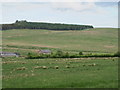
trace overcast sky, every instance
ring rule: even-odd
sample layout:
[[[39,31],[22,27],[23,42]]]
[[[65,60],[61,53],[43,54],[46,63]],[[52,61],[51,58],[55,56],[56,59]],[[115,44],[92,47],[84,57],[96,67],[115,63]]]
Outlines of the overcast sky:
[[[89,0],[89,3],[88,0],[83,0],[87,2],[79,2],[79,0],[66,0],[59,2],[58,2],[54,0],[50,1],[51,0],[47,1],[40,2],[40,0],[29,0],[30,2],[27,0],[21,0],[21,2],[17,2],[16,0],[1,0],[1,7],[0,5],[2,12],[2,19],[0,23],[12,23],[16,21],[17,20],[24,20],[31,21],[44,22],[61,23],[79,24],[92,25],[95,27],[118,27],[118,6],[117,0],[109,0],[109,2],[103,2],[103,0]]]

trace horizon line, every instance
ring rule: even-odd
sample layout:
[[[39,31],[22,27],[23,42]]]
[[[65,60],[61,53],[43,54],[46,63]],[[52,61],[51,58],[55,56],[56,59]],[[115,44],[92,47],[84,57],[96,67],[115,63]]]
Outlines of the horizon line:
[[[108,26],[95,26],[92,24],[84,24],[76,23],[72,23],[60,22],[56,22],[44,21],[35,21],[27,20],[29,21],[26,20],[28,22],[34,22],[43,23],[47,23],[60,24],[67,24],[80,25],[89,25],[94,27],[95,28],[118,28],[120,27]],[[0,22],[0,24],[11,24],[16,22],[16,20],[13,22]],[[22,20],[17,20],[19,21],[23,21],[26,19]]]

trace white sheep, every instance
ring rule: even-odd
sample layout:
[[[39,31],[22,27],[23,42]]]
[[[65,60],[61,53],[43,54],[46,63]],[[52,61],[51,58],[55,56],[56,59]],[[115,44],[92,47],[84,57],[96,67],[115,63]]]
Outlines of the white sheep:
[[[56,69],[57,69],[60,67],[58,66],[53,67]]]
[[[47,69],[47,66],[44,66],[41,68],[46,69]]]

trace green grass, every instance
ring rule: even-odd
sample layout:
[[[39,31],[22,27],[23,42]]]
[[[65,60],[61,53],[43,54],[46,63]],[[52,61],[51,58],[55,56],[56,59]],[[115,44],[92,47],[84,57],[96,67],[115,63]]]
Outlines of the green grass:
[[[31,47],[39,47],[56,48],[66,50],[82,51],[95,52],[116,52],[118,48],[117,49],[118,43],[118,34],[117,36],[118,30],[116,29],[107,29],[102,28],[104,29],[94,29],[79,31],[58,31],[40,30],[14,30],[2,31],[3,39],[2,38],[4,47],[5,46],[8,45],[14,46]]]
[[[3,73],[2,71],[3,77],[3,88],[78,88],[117,88],[118,86],[118,60],[114,58],[98,58],[70,59],[63,59],[59,58],[53,59],[26,59],[23,57],[17,57],[19,58],[11,57],[7,57],[2,59]],[[95,54],[100,53],[108,53],[112,54],[116,52],[117,52],[118,46],[118,30],[114,28],[102,28],[104,29],[96,28],[98,29],[94,29],[79,31],[60,31],[38,30],[16,30],[0,31],[1,33],[2,31],[2,43],[3,49],[1,50],[8,52],[17,52],[21,54],[22,56],[26,56],[28,52],[37,53],[37,50],[42,49],[49,49],[53,51],[60,50],[58,49],[65,51],[63,52],[76,53],[78,54],[80,50],[84,53],[91,53]],[[45,66],[49,67],[48,69],[35,69],[33,68],[37,66]],[[16,70],[16,69],[21,67],[23,67],[28,68],[25,70]],[[55,66],[59,66],[59,69],[50,68]],[[89,66],[89,65],[94,63],[97,65],[95,66]],[[70,66],[70,68],[66,68],[66,64]]]
[[[40,59],[26,60],[22,58],[4,58],[3,61],[7,63],[3,63],[3,88],[44,88],[76,88],[74,87],[81,88],[117,88],[118,80],[117,74],[118,70],[117,65],[118,60],[116,59],[115,58],[113,62],[113,59],[102,59],[98,58],[94,59],[87,58],[83,59]],[[34,69],[35,66],[46,66],[49,68],[47,69]],[[23,66],[27,68],[26,70],[16,70],[16,68],[20,67],[24,67]],[[59,69],[50,68],[50,67],[59,66]],[[89,66],[87,65],[92,64],[94,63],[97,65],[95,66]],[[70,66],[70,68],[66,68],[66,64]],[[21,63],[25,62],[25,64],[23,64]],[[82,65],[86,64],[85,65],[85,66]]]

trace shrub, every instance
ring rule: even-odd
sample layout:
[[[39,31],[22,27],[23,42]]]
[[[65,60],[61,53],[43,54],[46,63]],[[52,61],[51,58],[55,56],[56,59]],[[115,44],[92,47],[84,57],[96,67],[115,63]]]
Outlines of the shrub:
[[[66,52],[64,57],[69,58],[70,57],[68,52]]]
[[[57,58],[58,57],[61,57],[65,54],[60,50],[59,49],[56,53]]]
[[[81,52],[79,52],[79,55],[83,55],[83,53]]]
[[[77,55],[71,55],[70,58],[76,58]]]
[[[32,58],[32,54],[30,53],[29,53],[26,55],[28,56],[26,57],[31,59]]]
[[[120,52],[119,51],[115,53],[114,56],[120,57]]]

